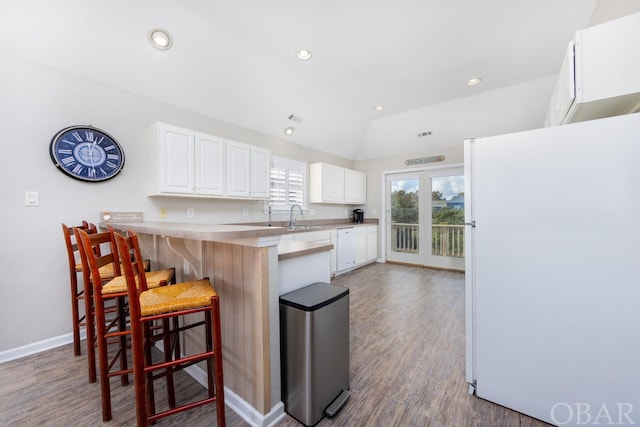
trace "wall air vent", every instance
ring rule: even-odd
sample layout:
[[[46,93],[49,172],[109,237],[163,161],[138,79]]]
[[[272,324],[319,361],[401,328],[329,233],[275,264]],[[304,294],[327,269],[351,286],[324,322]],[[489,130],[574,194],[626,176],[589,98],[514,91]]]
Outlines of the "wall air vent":
[[[415,165],[431,163],[436,162],[444,161],[445,157],[445,156],[441,155],[439,156],[424,157],[422,158],[410,159],[405,161],[405,165]]]

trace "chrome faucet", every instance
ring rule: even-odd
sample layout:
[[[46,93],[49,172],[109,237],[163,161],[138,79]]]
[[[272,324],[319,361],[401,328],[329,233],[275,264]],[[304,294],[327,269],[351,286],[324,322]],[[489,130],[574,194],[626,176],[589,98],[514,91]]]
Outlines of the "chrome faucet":
[[[298,210],[299,208],[300,214],[303,218],[303,211],[301,207],[297,204],[293,204],[295,205],[292,205],[290,213],[290,222],[289,227],[294,227],[295,225],[294,210],[297,206]]]

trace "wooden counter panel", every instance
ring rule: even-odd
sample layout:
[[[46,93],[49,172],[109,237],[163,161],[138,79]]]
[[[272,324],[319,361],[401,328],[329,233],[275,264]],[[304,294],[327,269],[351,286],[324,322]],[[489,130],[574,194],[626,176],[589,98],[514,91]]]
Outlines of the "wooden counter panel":
[[[165,237],[140,233],[141,246],[144,255],[152,260],[155,268],[175,268],[177,281],[195,280],[200,277],[209,277],[220,297],[221,313],[221,334],[223,350],[224,384],[260,413],[268,414],[272,407],[269,314],[269,248],[236,245],[227,243],[184,239],[184,246],[195,259],[202,262],[202,271],[195,271],[191,268],[185,269],[185,260],[170,248]],[[205,345],[205,338],[200,331],[191,331],[199,333],[186,335],[183,339],[185,350],[200,349]],[[280,396],[274,396],[278,401]]]
[[[220,296],[221,305],[224,376],[225,385],[230,388],[257,410],[264,414],[268,413],[271,408],[270,384],[268,286],[264,285],[268,283],[268,258],[267,248],[259,248],[214,242],[205,242],[205,271],[214,279],[214,287]]]

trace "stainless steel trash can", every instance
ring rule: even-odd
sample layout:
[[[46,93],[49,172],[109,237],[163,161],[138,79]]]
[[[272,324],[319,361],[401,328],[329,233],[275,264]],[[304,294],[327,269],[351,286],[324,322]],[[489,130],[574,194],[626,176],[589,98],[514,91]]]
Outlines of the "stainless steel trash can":
[[[349,288],[323,283],[316,283],[281,296],[280,301],[282,396],[286,412],[306,426],[314,426],[326,415],[333,416],[349,398],[350,362],[349,333]]]

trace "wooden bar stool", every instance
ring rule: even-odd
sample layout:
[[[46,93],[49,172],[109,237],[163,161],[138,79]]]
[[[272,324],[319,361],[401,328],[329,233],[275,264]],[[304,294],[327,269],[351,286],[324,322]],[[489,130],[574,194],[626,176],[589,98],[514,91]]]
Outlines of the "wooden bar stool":
[[[76,254],[78,251],[78,247],[73,229],[74,227],[70,227],[62,223],[62,229],[67,251],[68,259],[68,265],[70,277],[70,290],[71,300],[72,322],[73,346],[75,356],[81,355],[81,341],[80,332],[81,328],[85,326],[85,321],[86,313],[80,316],[80,306],[84,304],[84,287],[78,287],[78,274],[82,272],[82,265]],[[89,233],[93,233],[97,232],[96,226],[83,220],[81,225],[75,227],[83,230]],[[95,372],[94,374],[94,382],[95,380]]]
[[[88,349],[97,344],[97,357],[101,391],[103,420],[108,421],[112,418],[111,409],[110,378],[120,376],[122,385],[128,384],[128,374],[134,371],[128,367],[127,356],[127,341],[130,331],[127,327],[126,304],[127,291],[126,280],[121,274],[119,257],[113,231],[91,234],[79,229],[75,229],[84,271],[90,272],[90,280],[85,280],[85,295],[93,294],[93,305],[86,308],[89,312],[93,309],[93,316],[86,316]],[[174,274],[174,269],[168,269],[144,272],[144,262],[141,262],[144,277],[149,287],[153,288],[165,285],[172,281]],[[112,265],[114,278],[105,281],[102,273],[107,265]],[[106,310],[110,301],[115,302],[115,311]],[[115,353],[110,355],[109,351],[113,344],[117,345]],[[119,369],[113,369],[118,361]],[[100,246],[107,245],[108,251]]]
[[[123,272],[126,279],[129,298],[129,304],[137,425],[143,427],[161,418],[216,401],[217,423],[218,427],[225,426],[225,413],[222,362],[222,348],[220,330],[220,311],[219,298],[208,279],[180,283],[153,289],[148,288],[143,270],[137,236],[134,232],[128,231],[128,238],[115,234],[120,254],[127,254],[121,257]],[[168,390],[170,408],[156,413],[154,390],[154,380],[205,360],[208,382],[208,397],[178,406],[174,405],[174,390]],[[177,335],[190,328],[203,327],[206,335],[206,345],[204,351],[194,354],[184,354],[174,348],[165,348],[165,360],[156,364],[152,360],[152,344],[159,337],[151,333],[153,323],[159,321],[165,322],[181,318],[180,326],[176,328],[177,323],[172,323],[172,329],[163,333],[163,340],[173,342]],[[134,262],[128,254],[131,250],[134,255]],[[167,351],[173,357],[169,361]],[[193,315],[200,314],[195,321]]]
[[[83,269],[83,262],[80,250],[80,244],[74,230],[77,228],[90,234],[97,233],[97,227],[93,224],[83,221],[80,227],[69,227],[62,223],[62,227],[66,245],[69,263],[71,296],[72,300],[72,310],[74,345],[74,355],[81,355],[80,334],[81,327],[85,326],[88,366],[88,378],[90,383],[97,382],[95,347],[94,314],[92,277],[88,268]],[[103,283],[112,279],[119,274],[119,269],[117,273],[113,262],[109,262],[99,268],[100,276]],[[78,273],[82,273],[83,285],[78,289]],[[102,248],[97,244],[94,249],[96,255],[100,257]],[[144,264],[147,271],[149,270],[150,261],[145,259]],[[80,305],[84,305],[84,315],[80,316]],[[115,307],[107,307],[104,312],[114,311]],[[76,251],[80,256],[75,257]],[[87,313],[91,314],[87,318]]]

